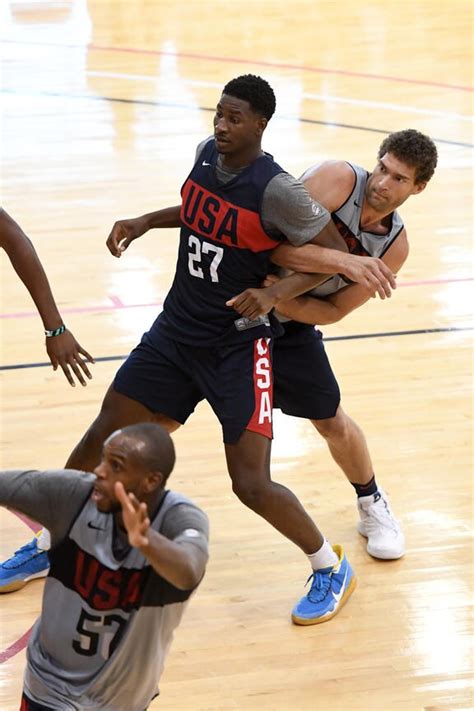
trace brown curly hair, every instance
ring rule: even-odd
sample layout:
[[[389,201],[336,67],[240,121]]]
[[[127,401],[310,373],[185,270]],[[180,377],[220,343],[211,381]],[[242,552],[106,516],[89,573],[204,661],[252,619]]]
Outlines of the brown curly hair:
[[[380,145],[377,158],[380,160],[386,153],[391,153],[399,160],[411,167],[415,167],[415,183],[428,182],[434,173],[437,163],[438,156],[436,147],[432,139],[426,135],[414,129],[406,129],[389,134]]]

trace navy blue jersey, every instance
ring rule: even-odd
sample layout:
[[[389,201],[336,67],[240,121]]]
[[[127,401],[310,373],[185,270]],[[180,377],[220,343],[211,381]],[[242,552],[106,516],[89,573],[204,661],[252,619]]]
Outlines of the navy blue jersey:
[[[218,155],[214,140],[210,140],[204,147],[182,188],[181,225],[180,243],[175,278],[165,301],[163,310],[150,331],[151,339],[155,328],[159,328],[169,337],[187,344],[206,345],[227,344],[277,335],[282,331],[277,321],[272,314],[266,324],[239,331],[234,322],[240,317],[237,312],[226,306],[226,301],[250,287],[260,287],[269,269],[269,254],[278,245],[278,237],[266,233],[261,220],[261,206],[265,188],[274,176],[285,171],[267,154],[263,154],[224,185],[218,182],[215,172]]]

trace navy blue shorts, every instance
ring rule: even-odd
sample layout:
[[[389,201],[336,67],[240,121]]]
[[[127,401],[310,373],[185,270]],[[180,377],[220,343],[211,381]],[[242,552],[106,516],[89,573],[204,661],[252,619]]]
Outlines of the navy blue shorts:
[[[184,424],[199,402],[204,399],[208,401],[222,425],[224,442],[230,444],[237,442],[244,430],[251,430],[272,439],[273,378],[272,374],[271,339],[264,338],[247,341],[236,345],[212,347],[198,347],[178,342],[164,335],[155,324],[152,335],[145,333],[140,343],[130,354],[115,376],[113,386],[116,391],[142,404],[152,412],[162,414]]]
[[[284,324],[285,334],[275,339],[273,350],[274,398],[274,407],[289,415],[315,420],[334,417],[340,402],[340,390],[326,354],[321,332],[308,325],[289,322]]]

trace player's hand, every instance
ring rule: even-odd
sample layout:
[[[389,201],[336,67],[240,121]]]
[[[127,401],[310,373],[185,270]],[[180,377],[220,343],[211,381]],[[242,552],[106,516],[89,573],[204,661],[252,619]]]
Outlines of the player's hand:
[[[60,367],[71,386],[75,387],[74,374],[81,385],[86,386],[84,375],[89,379],[93,378],[87,366],[86,361],[80,356],[84,356],[89,363],[95,362],[92,356],[84,349],[81,346],[70,331],[66,330],[60,335],[52,337],[46,337],[46,349],[54,370]]]
[[[393,289],[396,289],[396,280],[395,276],[387,265],[380,259],[373,257],[366,257],[354,255],[344,255],[343,269],[340,272],[351,281],[362,285],[369,290],[373,298],[378,294],[381,299],[390,298]]]
[[[118,257],[127,249],[131,242],[141,236],[149,230],[144,216],[135,218],[116,221],[105,243],[113,256]]]
[[[149,545],[149,539],[147,533],[150,526],[150,521],[148,514],[147,505],[143,502],[139,502],[133,493],[127,493],[121,482],[116,482],[114,486],[116,496],[122,507],[122,512],[123,522],[127,532],[130,545],[137,548],[143,547]]]
[[[275,305],[277,300],[272,291],[272,286],[265,288],[250,288],[236,296],[226,302],[227,306],[232,308],[240,314],[252,320],[260,316],[268,313]]]

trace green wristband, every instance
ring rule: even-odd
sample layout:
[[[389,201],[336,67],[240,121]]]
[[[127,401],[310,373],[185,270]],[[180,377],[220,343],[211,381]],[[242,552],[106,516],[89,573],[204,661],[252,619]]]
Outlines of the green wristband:
[[[64,333],[66,329],[66,327],[63,323],[61,326],[56,329],[52,330],[45,330],[44,332],[46,337],[53,337],[58,336]]]

